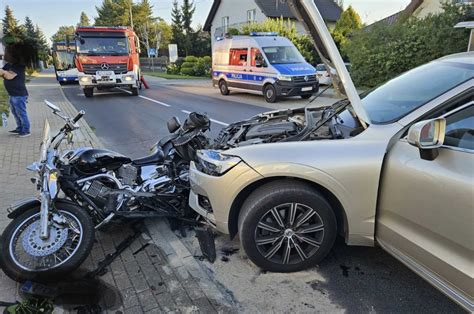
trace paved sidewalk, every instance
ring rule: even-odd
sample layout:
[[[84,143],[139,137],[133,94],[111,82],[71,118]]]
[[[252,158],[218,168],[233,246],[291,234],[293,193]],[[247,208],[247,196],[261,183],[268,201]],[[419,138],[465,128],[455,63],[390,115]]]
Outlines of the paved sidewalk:
[[[182,312],[186,313],[197,312],[208,313],[237,311],[238,306],[226,291],[211,280],[192,255],[163,221],[147,221],[148,232],[143,234],[118,258],[108,268],[108,272],[99,278],[121,294],[122,302],[108,298],[102,299],[101,307],[111,313],[137,313],[148,312],[153,313]],[[31,125],[32,136],[28,138],[18,138],[7,133],[14,125],[13,117],[9,118],[8,128],[0,130],[0,233],[10,221],[6,216],[6,207],[15,201],[37,194],[30,181],[31,174],[26,171],[25,167],[37,159],[44,119],[47,118],[53,131],[62,126],[62,120],[52,114],[50,109],[42,102],[47,99],[59,106],[68,116],[74,116],[77,112],[64,96],[52,73],[45,71],[27,85],[30,94],[28,109]],[[127,228],[96,234],[97,241],[90,256],[81,267],[80,272],[94,269],[99,261],[103,259],[105,255],[113,252],[118,243],[131,233]],[[18,284],[9,279],[0,270],[0,301],[19,301]],[[96,147],[103,146],[83,119],[81,123],[81,130],[75,133],[75,147],[86,146]]]

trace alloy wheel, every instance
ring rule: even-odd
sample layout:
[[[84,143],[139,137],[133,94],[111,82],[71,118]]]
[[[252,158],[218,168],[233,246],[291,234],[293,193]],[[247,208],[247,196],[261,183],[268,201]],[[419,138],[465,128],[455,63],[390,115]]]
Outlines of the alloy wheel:
[[[298,203],[285,203],[272,208],[265,213],[260,219],[255,230],[254,239],[255,243],[260,254],[266,259],[271,262],[279,264],[295,264],[303,262],[310,258],[317,252],[324,240],[325,228],[323,221],[317,212],[312,208],[306,205]]]

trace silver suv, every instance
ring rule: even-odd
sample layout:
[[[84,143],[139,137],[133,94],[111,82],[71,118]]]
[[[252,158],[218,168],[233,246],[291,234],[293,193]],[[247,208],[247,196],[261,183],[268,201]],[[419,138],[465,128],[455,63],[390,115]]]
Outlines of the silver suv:
[[[316,264],[324,258],[332,247],[337,234],[343,235],[348,245],[379,245],[467,309],[474,310],[474,227],[473,189],[474,175],[474,53],[464,53],[443,58],[412,70],[359,97],[338,51],[319,13],[312,0],[289,1],[296,16],[302,17],[328,67],[335,68],[349,98],[328,107],[268,112],[231,125],[222,131],[213,150],[198,151],[198,161],[191,165],[190,175],[191,185],[190,206],[219,231],[234,236],[238,234],[245,252],[256,265],[272,271],[283,272],[297,271]]]

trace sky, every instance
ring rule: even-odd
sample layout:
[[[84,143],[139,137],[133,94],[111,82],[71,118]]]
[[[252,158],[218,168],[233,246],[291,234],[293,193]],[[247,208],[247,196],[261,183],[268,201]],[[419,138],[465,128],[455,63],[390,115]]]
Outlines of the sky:
[[[74,25],[78,23],[81,11],[84,11],[92,19],[96,14],[95,6],[101,5],[102,0],[1,0],[0,16],[3,20],[4,14],[4,6],[9,5],[12,9],[16,18],[23,22],[27,15],[43,30],[48,39],[55,33],[59,26],[64,25]],[[399,11],[406,7],[410,0],[344,0],[344,7],[352,5],[362,18],[363,22],[369,24]],[[196,6],[196,10],[194,18],[194,26],[203,25],[211,7],[213,0],[194,0]],[[161,17],[169,22],[171,19],[171,9],[173,0],[149,0],[153,6],[155,15]]]

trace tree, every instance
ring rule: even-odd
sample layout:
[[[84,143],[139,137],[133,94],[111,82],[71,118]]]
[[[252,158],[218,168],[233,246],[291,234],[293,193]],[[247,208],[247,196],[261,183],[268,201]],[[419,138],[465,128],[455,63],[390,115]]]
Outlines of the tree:
[[[184,0],[181,9],[182,22],[183,30],[186,34],[191,34],[193,31],[191,24],[192,26],[192,19],[195,11],[195,7],[194,2],[190,2],[190,0]]]
[[[22,42],[26,36],[24,27],[19,24],[18,20],[16,20],[10,7],[6,6],[5,12],[5,16],[3,20],[3,28],[4,40],[3,38],[5,44],[10,44]]]
[[[85,12],[81,12],[80,19],[78,26],[90,26],[90,20],[86,13]]]
[[[36,39],[35,26],[32,21],[28,16],[26,16],[24,25],[25,29],[26,38],[31,40],[35,40]]]
[[[68,35],[69,36],[73,36],[75,33],[75,27],[73,26],[60,26],[57,32],[51,37],[51,41],[53,42],[62,41],[66,41]]]
[[[338,47],[342,54],[343,58],[347,58],[346,54],[344,53],[344,49],[347,44],[352,33],[357,30],[361,29],[363,25],[360,17],[358,13],[354,10],[352,6],[350,6],[344,11],[343,11],[339,19],[336,23],[335,27],[332,31],[332,35]]]
[[[172,21],[171,25],[172,33],[172,42],[178,45],[178,51],[181,56],[184,52],[184,36],[185,38],[183,31],[184,31],[183,24],[183,18],[182,13],[178,5],[178,1],[174,0],[172,9],[171,13]]]
[[[131,0],[103,0],[101,6],[96,6],[96,8],[98,15],[95,19],[95,26],[131,26],[130,11],[130,7],[133,7],[133,4]]]

